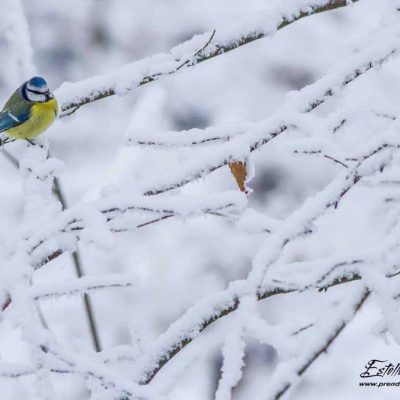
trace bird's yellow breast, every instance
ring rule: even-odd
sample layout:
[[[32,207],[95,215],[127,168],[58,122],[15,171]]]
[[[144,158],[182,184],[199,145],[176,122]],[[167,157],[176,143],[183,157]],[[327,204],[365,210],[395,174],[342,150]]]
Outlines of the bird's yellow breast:
[[[47,102],[40,103],[36,103],[32,105],[30,118],[28,120],[14,128],[12,128],[6,131],[7,134],[18,139],[31,139],[37,136],[46,130],[54,121],[57,115],[58,107],[55,97]]]

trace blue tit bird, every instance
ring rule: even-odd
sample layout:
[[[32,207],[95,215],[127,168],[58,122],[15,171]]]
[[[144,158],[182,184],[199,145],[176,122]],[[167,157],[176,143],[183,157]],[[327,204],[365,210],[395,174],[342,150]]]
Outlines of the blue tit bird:
[[[33,77],[20,86],[11,96],[0,113],[0,132],[4,132],[11,137],[18,139],[24,139],[30,141],[43,132],[53,123],[57,116],[58,112],[58,105],[53,93],[49,89],[46,80],[41,77]]]

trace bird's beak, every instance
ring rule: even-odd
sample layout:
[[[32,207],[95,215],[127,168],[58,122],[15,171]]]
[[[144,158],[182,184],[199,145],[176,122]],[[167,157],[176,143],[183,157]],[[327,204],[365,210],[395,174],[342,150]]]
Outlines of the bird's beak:
[[[49,100],[54,98],[54,94],[49,90],[44,94],[46,94],[46,98]]]

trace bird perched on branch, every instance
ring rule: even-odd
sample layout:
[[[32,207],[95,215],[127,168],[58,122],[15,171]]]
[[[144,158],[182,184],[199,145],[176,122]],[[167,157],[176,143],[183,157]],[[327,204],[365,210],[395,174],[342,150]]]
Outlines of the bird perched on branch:
[[[25,139],[32,143],[32,139],[45,131],[54,121],[57,116],[58,110],[58,105],[53,93],[49,89],[46,80],[41,77],[33,77],[20,86],[12,95],[6,103],[0,114],[0,132],[4,132],[11,137],[18,139]]]

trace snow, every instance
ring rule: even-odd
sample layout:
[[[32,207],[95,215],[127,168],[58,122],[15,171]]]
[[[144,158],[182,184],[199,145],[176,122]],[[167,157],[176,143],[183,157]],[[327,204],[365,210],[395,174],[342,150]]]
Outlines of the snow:
[[[246,2],[178,0],[167,3],[157,0],[149,3],[60,1],[56,3],[6,0],[0,25],[0,47],[7,56],[0,67],[0,92],[3,100],[25,79],[39,72],[51,81],[63,115],[35,146],[17,141],[1,148],[0,245],[1,272],[0,387],[4,400],[26,397],[37,399],[185,399],[332,398],[372,399],[376,392],[359,388],[360,374],[368,360],[380,356],[396,364],[400,355],[398,267],[400,222],[399,163],[399,53],[398,0],[340,2],[340,9],[310,15],[329,0],[279,0]],[[246,193],[240,192],[227,164],[239,161],[246,163]],[[398,393],[382,388],[378,395],[394,400]],[[99,352],[92,349],[96,330]]]

